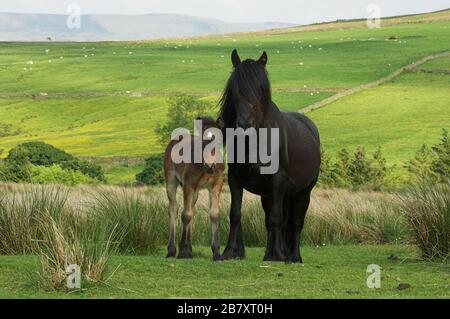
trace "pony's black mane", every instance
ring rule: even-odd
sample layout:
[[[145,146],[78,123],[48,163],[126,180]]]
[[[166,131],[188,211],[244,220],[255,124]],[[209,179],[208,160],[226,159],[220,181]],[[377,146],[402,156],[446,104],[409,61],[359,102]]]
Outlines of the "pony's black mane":
[[[236,116],[235,104],[239,101],[243,100],[254,105],[262,105],[264,110],[272,103],[271,90],[270,84],[267,72],[265,67],[254,60],[249,59],[244,61],[237,67],[233,71],[228,81],[220,101],[219,117],[224,121],[224,127],[233,127]]]
[[[198,117],[195,119],[200,120],[201,120],[203,126],[212,127],[216,125],[216,120],[215,120],[211,117],[205,116],[201,116],[203,117]]]

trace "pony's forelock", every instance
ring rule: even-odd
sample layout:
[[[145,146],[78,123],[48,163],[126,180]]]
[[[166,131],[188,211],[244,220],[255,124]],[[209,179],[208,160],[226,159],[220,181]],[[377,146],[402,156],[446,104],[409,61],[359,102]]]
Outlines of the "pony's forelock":
[[[233,71],[228,81],[220,101],[219,117],[223,120],[225,127],[231,127],[236,115],[236,111],[234,107],[237,101],[244,100],[249,103],[254,104],[258,103],[266,107],[272,102],[270,82],[265,67],[260,64],[256,61],[248,59],[244,61],[237,67]]]

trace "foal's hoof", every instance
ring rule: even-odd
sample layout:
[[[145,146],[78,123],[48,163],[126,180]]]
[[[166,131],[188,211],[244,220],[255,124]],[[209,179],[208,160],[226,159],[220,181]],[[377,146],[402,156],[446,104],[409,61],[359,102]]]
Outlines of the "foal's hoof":
[[[166,258],[172,258],[176,257],[176,249],[174,248],[169,248],[167,253]]]
[[[180,259],[189,259],[193,258],[192,253],[191,251],[180,251],[177,258]]]
[[[176,257],[176,252],[171,253],[173,252],[168,252],[166,256],[166,258],[172,258]]]

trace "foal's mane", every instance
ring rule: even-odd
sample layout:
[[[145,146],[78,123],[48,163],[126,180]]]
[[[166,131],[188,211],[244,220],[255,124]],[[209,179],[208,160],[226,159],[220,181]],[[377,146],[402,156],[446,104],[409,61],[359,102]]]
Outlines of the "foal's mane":
[[[262,105],[264,110],[270,105],[272,101],[270,84],[266,68],[254,60],[249,59],[244,61],[234,69],[227,83],[220,101],[219,119],[220,117],[224,123],[224,127],[233,127],[236,116],[235,106],[237,102],[243,100],[254,105]]]

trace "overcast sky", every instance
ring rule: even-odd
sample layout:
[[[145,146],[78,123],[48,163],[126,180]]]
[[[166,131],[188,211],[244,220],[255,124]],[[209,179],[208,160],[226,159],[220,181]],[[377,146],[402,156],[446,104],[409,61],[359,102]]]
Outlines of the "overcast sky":
[[[128,14],[163,13],[171,13],[191,15],[218,19],[230,22],[263,22],[271,21],[303,24],[341,19],[368,17],[366,10],[371,3],[379,5],[382,16],[388,16],[438,10],[450,7],[450,0],[0,0],[0,12],[41,13],[52,13],[65,14],[68,4],[78,4],[83,14],[109,14],[113,13]]]

